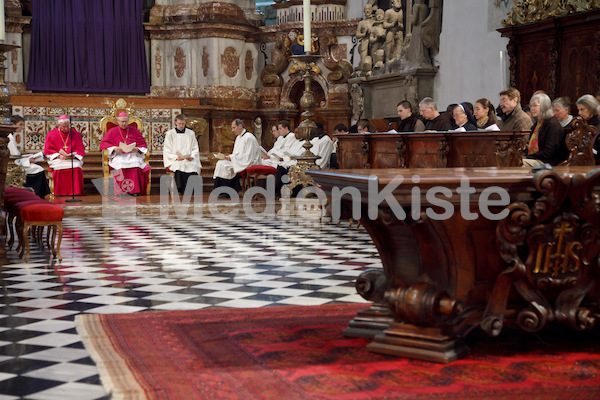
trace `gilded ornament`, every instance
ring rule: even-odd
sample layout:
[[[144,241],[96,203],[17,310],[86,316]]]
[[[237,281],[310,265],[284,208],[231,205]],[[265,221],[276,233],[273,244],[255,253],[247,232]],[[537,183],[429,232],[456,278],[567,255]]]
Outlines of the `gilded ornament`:
[[[504,26],[517,26],[540,21],[551,18],[560,17],[572,14],[589,11],[596,9],[600,9],[600,0],[522,0],[515,3],[508,14],[506,19],[502,21]]]

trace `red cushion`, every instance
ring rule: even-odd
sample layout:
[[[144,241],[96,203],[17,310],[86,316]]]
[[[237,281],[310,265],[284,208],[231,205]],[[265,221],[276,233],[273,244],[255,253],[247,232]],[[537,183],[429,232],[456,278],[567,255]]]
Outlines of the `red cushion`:
[[[4,195],[5,200],[7,200],[15,198],[23,198],[28,197],[35,198],[35,197],[39,198],[35,193],[27,191],[22,191],[24,192],[18,191],[20,192],[15,192],[5,193],[5,197]]]
[[[13,187],[5,187],[5,196],[11,194],[24,193],[26,193],[35,194],[29,190],[21,188]]]
[[[41,202],[46,201],[34,195],[33,197],[24,195],[22,196],[14,196],[10,198],[5,200],[4,206],[7,211],[11,212],[14,208],[16,204],[27,201],[35,201]]]
[[[13,204],[20,201],[27,200],[35,200],[37,199],[42,200],[41,198],[35,195],[31,196],[32,195],[22,194],[16,194],[9,196],[5,197],[4,202],[6,204]]]
[[[246,171],[249,174],[275,174],[277,173],[277,169],[273,167],[264,165],[255,165],[247,168]]]
[[[16,210],[21,221],[62,221],[64,214],[64,209],[60,206],[43,201],[45,202],[22,202],[17,205]]]

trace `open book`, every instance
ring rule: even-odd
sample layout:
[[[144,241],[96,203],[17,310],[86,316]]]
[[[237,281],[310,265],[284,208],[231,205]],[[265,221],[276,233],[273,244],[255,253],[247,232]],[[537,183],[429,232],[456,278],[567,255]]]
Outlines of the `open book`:
[[[219,152],[220,153],[213,154],[215,158],[219,160],[223,160],[225,159],[225,155],[224,154]]]
[[[190,154],[186,155],[182,155],[178,150],[176,153],[177,157],[181,158],[182,159],[187,159],[191,157],[191,155]]]
[[[119,145],[120,150],[125,153],[130,153],[136,146],[136,142],[133,142],[129,144],[125,144],[124,142],[120,142]]]
[[[25,154],[21,155],[21,158],[26,159],[33,159],[34,162],[40,162],[44,160],[43,154],[44,153],[40,151],[40,152],[33,154]]]
[[[73,153],[66,153],[65,150],[61,149],[60,148],[59,154],[66,157],[70,157]]]
[[[21,158],[15,160],[15,164],[20,166],[24,168],[27,168],[31,166],[32,162],[34,163],[43,161],[44,157],[42,152],[39,152],[35,154],[25,154],[21,156]]]
[[[267,157],[273,160],[277,160],[284,157],[281,157],[283,156],[277,153],[279,153],[277,150],[273,149],[272,148],[271,153],[267,152],[264,148],[265,147],[260,146],[260,149],[263,154]]]

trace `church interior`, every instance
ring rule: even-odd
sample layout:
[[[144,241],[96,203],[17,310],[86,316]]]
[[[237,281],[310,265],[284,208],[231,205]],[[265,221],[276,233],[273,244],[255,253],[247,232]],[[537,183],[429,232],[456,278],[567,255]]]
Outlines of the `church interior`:
[[[600,175],[596,145],[600,131],[600,1],[490,0],[150,0],[74,2],[67,0],[4,0],[0,39],[0,174],[3,226],[0,243],[0,399],[254,398],[409,399],[442,398],[597,398],[600,394],[600,363],[597,322],[600,318]],[[517,88],[516,110],[540,107],[539,94],[553,102],[565,97],[569,119],[562,138],[563,158],[557,163],[540,161],[534,169],[523,166],[553,116],[532,115],[526,129],[501,129],[511,112],[501,111],[507,88]],[[148,177],[136,197],[117,193],[118,178],[105,139],[126,118],[121,135],[134,125],[146,143],[140,156]],[[233,159],[239,139],[248,134],[266,153],[277,146],[283,120],[298,139],[306,139],[305,153],[290,155],[284,170],[288,191],[271,191],[282,165],[254,171],[255,161],[237,170]],[[401,102],[407,101],[415,118],[427,123],[428,103],[445,116],[488,99],[490,115],[498,112],[498,130],[453,128],[422,132],[402,129]],[[185,192],[176,193],[177,177],[164,161],[170,133],[181,114],[197,148],[198,172]],[[72,140],[64,143],[67,176],[47,154],[50,133],[65,122],[79,135],[85,155],[76,159]],[[274,346],[284,355],[267,358],[249,337],[263,328],[270,341],[292,342],[292,328],[309,338],[329,334],[319,348],[296,338],[303,351]],[[22,159],[38,154],[51,194],[32,200]],[[156,332],[134,333],[117,328],[129,318],[165,314],[181,320],[156,323]],[[215,190],[225,160],[242,186],[238,198],[221,199]],[[309,149],[317,136],[332,142],[323,167]],[[134,353],[134,337],[145,337],[148,354],[163,346],[153,365],[143,364],[145,350]],[[74,161],[81,161],[81,194],[75,189]],[[228,336],[213,346],[201,340],[204,335]],[[68,196],[57,190],[63,179],[74,185]],[[295,322],[286,312],[307,315]],[[581,107],[593,104],[589,117]]]

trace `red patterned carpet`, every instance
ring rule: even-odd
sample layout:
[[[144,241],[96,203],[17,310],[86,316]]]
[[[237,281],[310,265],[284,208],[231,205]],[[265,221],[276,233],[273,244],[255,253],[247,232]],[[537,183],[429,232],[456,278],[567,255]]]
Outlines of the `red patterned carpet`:
[[[477,399],[600,399],[600,346],[597,333],[546,333],[542,336],[520,334],[521,337],[479,338],[471,343],[472,355],[464,359],[444,365],[370,353],[364,350],[368,340],[343,338],[341,332],[359,309],[365,308],[365,304],[344,304],[308,307],[288,306],[247,309],[220,309],[188,311],[145,312],[132,314],[82,315],[77,317],[78,330],[99,368],[103,383],[115,398],[177,399]]]

